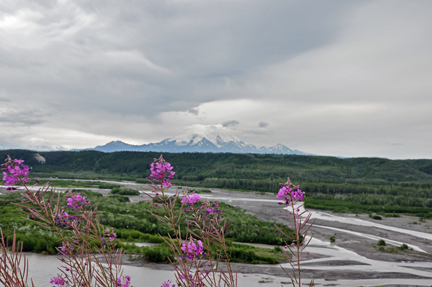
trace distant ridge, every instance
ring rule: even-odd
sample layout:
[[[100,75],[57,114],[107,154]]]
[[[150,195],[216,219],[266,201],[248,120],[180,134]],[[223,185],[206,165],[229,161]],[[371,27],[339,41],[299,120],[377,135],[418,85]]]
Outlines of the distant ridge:
[[[278,144],[273,146],[267,147],[264,146],[258,147],[252,144],[246,143],[234,136],[224,133],[221,134],[219,130],[215,129],[207,129],[199,131],[190,131],[180,136],[166,139],[160,142],[140,145],[133,145],[125,143],[121,141],[113,141],[106,144],[85,150],[93,150],[110,153],[110,152],[127,151],[140,151],[169,152],[203,152],[222,153],[226,152],[231,153],[246,153],[269,154],[284,154],[307,155],[313,155],[297,150],[293,150],[282,144]]]

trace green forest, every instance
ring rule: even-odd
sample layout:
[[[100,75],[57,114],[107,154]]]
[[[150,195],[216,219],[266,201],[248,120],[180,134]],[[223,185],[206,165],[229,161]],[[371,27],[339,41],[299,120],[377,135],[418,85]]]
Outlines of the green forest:
[[[277,193],[280,183],[285,181],[288,176],[307,193],[306,207],[341,212],[372,213],[404,213],[432,219],[432,160],[392,160],[381,158],[343,158],[320,156],[310,156],[263,154],[201,153],[164,153],[164,158],[174,166],[175,175],[174,184],[201,187]],[[160,154],[153,152],[125,152],[105,153],[94,151],[35,152],[26,150],[0,150],[0,156],[25,159],[27,164],[33,167],[32,176],[43,177],[129,180],[146,183],[150,165],[154,158],[158,158]],[[36,154],[44,158],[45,162],[38,162]]]
[[[341,158],[321,156],[282,155],[268,154],[199,153],[164,153],[164,158],[174,166],[177,179],[185,181],[211,181],[215,179],[230,179],[255,181],[257,185],[261,182],[277,182],[285,179],[288,175],[299,182],[360,183],[382,184],[408,182],[425,183],[432,183],[432,160],[392,160],[381,158]],[[8,154],[13,158],[20,158],[25,159],[27,164],[33,168],[33,172],[58,176],[62,174],[81,174],[88,177],[101,178],[108,176],[122,178],[144,178],[149,175],[149,167],[154,158],[158,158],[161,153],[149,152],[125,152],[105,153],[94,151],[86,151],[74,152],[70,151],[50,152],[36,152],[25,150],[0,150],[0,157],[5,158]],[[35,156],[37,153],[45,159],[44,163],[38,161]],[[264,185],[260,188],[272,188]],[[246,183],[235,183],[240,186]]]

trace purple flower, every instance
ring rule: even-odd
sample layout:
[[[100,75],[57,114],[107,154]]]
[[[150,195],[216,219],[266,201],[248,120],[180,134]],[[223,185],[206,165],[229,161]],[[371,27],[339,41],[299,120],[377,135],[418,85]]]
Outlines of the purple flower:
[[[175,284],[170,285],[172,282],[169,280],[165,281],[164,282],[161,286],[162,287],[175,287]]]
[[[117,236],[115,232],[114,234],[114,230],[111,234],[111,236],[109,238],[110,242],[114,241]]]
[[[67,251],[67,249],[64,242],[63,243],[61,249],[60,247],[59,255],[65,255]]]
[[[122,275],[122,277],[117,279],[117,287],[131,287],[131,277],[127,275]]]
[[[86,205],[90,205],[89,201],[79,193],[75,194],[72,193],[65,196],[69,198],[67,198],[67,205],[69,208],[76,209],[81,208]]]
[[[67,247],[63,241],[62,246],[59,250],[59,253],[57,254],[62,255],[67,255],[68,252]],[[72,244],[69,248],[69,250],[71,253],[74,249],[74,247]]]
[[[279,199],[283,199],[285,200],[285,204],[289,204],[291,201],[296,202],[298,202],[303,201],[304,197],[304,193],[300,190],[298,185],[294,186],[288,179],[287,183],[280,189],[276,197]],[[283,185],[284,185],[284,184],[280,184]],[[279,203],[282,204],[284,203]]]
[[[63,209],[61,213],[60,211],[57,216],[58,219],[64,219],[62,218],[67,219],[69,218],[69,215],[66,211],[65,213]]]
[[[170,163],[169,163],[164,160],[162,155],[158,158],[160,159],[155,159],[150,168],[151,173],[149,177],[147,177],[151,180],[156,180],[160,182],[163,186],[167,188],[171,187],[171,183],[170,180],[174,178],[175,172],[172,172],[173,168]]]
[[[5,186],[8,186],[13,185],[17,182],[20,182],[27,183],[29,179],[28,177],[30,168],[27,166],[23,165],[24,160],[17,160],[19,159],[12,160],[9,155],[6,161],[8,161],[5,163],[1,165],[4,166],[3,171],[3,181],[5,181]]]
[[[188,241],[190,242],[184,242],[182,245],[181,249],[189,259],[193,259],[194,257],[195,256],[199,256],[204,254],[203,248],[203,244],[201,240],[196,240],[192,238]]]
[[[277,196],[275,196],[279,199],[282,199],[285,195],[292,191],[292,187],[291,189],[289,186],[286,186],[282,187],[279,191]]]
[[[298,201],[302,201],[304,198],[304,193],[299,189],[295,191],[293,191],[291,192],[291,196],[293,200]]]
[[[62,275],[57,276],[59,277],[55,277],[51,278],[50,283],[58,286],[65,286],[63,285],[67,284],[67,280],[66,282],[62,277]]]
[[[200,196],[198,194],[194,194],[190,195],[189,194],[184,194],[181,200],[181,203],[186,204],[190,204],[192,205],[200,201]]]

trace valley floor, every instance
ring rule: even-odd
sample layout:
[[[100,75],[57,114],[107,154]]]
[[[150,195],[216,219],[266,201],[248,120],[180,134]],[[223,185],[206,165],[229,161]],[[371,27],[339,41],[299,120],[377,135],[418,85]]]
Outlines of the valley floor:
[[[312,230],[313,238],[307,249],[311,254],[304,256],[303,278],[316,279],[316,286],[432,286],[432,219],[421,222],[416,217],[404,216],[397,218],[384,218],[380,220],[371,219],[367,214],[337,214],[325,211],[311,210],[313,216],[316,220]],[[263,220],[289,224],[287,216],[282,213],[282,206],[273,194],[266,195],[249,192],[239,192],[216,189],[212,189],[212,194],[200,194],[210,200],[225,202],[243,209]],[[261,276],[259,281],[265,286],[280,286],[280,283],[289,281],[280,266],[262,265],[237,264],[238,271],[245,276],[256,276],[253,274],[265,274],[271,277]],[[380,251],[377,244],[379,239],[386,241],[385,251]],[[403,243],[412,249],[402,250],[398,249]],[[335,237],[335,242],[330,244],[330,237]],[[289,271],[288,264],[282,264]]]
[[[311,255],[304,255],[303,262],[305,269],[302,274],[306,278],[316,280],[316,286],[432,286],[432,220],[426,220],[421,223],[417,217],[404,216],[397,218],[383,218],[383,220],[374,220],[363,214],[339,214],[323,211],[312,210],[313,218],[317,219],[312,229],[313,239],[307,249]],[[280,205],[273,194],[262,194],[250,192],[239,192],[216,189],[211,189],[212,193],[199,195],[212,201],[221,201],[241,208],[263,220],[288,224],[288,217],[281,212],[284,206]],[[279,265],[263,265],[235,264],[244,283],[251,280],[259,284],[253,286],[280,286],[285,283],[290,287],[289,280]],[[158,264],[129,262],[131,265],[140,266],[162,270],[171,270],[171,266]],[[143,184],[129,183],[122,182],[125,187],[139,189],[142,193],[150,192],[149,187]],[[130,197],[132,203],[149,199],[145,194]],[[380,251],[377,245],[379,239],[383,239],[388,244]],[[405,250],[397,249],[404,243],[411,249]],[[108,195],[110,190],[94,190]],[[330,237],[334,237],[336,242],[330,243]],[[289,270],[287,264],[281,265]],[[1,193],[7,192],[2,188]],[[175,192],[175,187],[170,190]]]

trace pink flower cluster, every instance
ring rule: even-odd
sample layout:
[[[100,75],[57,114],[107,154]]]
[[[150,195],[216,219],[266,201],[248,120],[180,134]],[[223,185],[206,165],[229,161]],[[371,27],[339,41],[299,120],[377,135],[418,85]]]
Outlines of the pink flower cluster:
[[[115,239],[116,239],[117,235],[114,231],[114,230],[112,227],[111,229],[107,229],[104,233],[104,236],[102,237],[101,238],[102,243],[105,245],[108,245],[106,244],[111,243],[115,246],[119,242],[118,240],[114,243],[112,243]],[[109,242],[106,239],[107,236],[109,238]]]
[[[62,209],[60,213],[59,211],[57,215],[55,218],[57,224],[62,226],[66,227],[67,220],[69,219],[73,219],[76,217],[74,216],[70,217],[69,214]]]
[[[292,200],[296,202],[301,201],[304,199],[304,193],[299,189],[299,186],[294,187],[294,191],[293,188],[288,186],[283,186],[279,191],[277,197],[279,199],[285,198],[286,201],[289,202],[289,198],[285,196],[287,195],[288,193],[291,199]]]
[[[189,194],[184,194],[181,200],[181,203],[186,204],[194,205],[196,203],[200,201],[200,196],[198,194],[194,194],[190,195]]]
[[[110,242],[114,241],[115,240],[117,236],[115,232],[113,230],[111,234],[109,237]]]
[[[86,205],[88,206],[90,203],[89,201],[79,193],[75,194],[70,194],[66,195],[67,199],[67,206],[73,210],[76,209],[78,209]]]
[[[182,245],[181,249],[189,259],[193,259],[195,255],[196,256],[199,256],[204,254],[203,245],[202,241],[200,240],[197,241],[191,238],[189,241],[190,242],[184,242]]]
[[[9,186],[21,181],[25,183],[27,183],[29,179],[28,177],[29,173],[29,167],[25,165],[23,165],[24,160],[20,160],[16,159],[12,160],[8,155],[7,162],[1,165],[4,166],[3,171],[3,181],[5,181],[5,186]]]
[[[173,168],[170,163],[166,162],[161,155],[159,159],[155,159],[150,168],[151,173],[149,177],[149,179],[153,180],[157,180],[162,183],[163,186],[167,188],[171,187],[171,183],[170,181],[176,173],[172,171],[174,169]]]
[[[59,277],[55,277],[51,278],[50,283],[51,284],[53,284],[59,286],[63,286],[68,283],[68,282],[63,279],[62,276],[62,275],[57,276]]]
[[[69,217],[69,215],[66,211],[65,213],[63,209],[61,213],[60,211],[57,216],[57,217],[59,220],[64,219],[68,219]]]
[[[67,247],[63,241],[62,246],[62,247],[58,249],[59,251],[59,253],[57,254],[62,255],[67,255],[69,253],[67,249]],[[70,252],[73,252],[74,248],[74,247],[72,244],[69,248]]]
[[[131,287],[131,277],[127,275],[122,275],[122,277],[117,279],[117,287]]]
[[[165,282],[160,286],[163,287],[175,287],[175,284],[172,284],[171,286],[172,281],[168,280],[167,281],[163,281]]]

